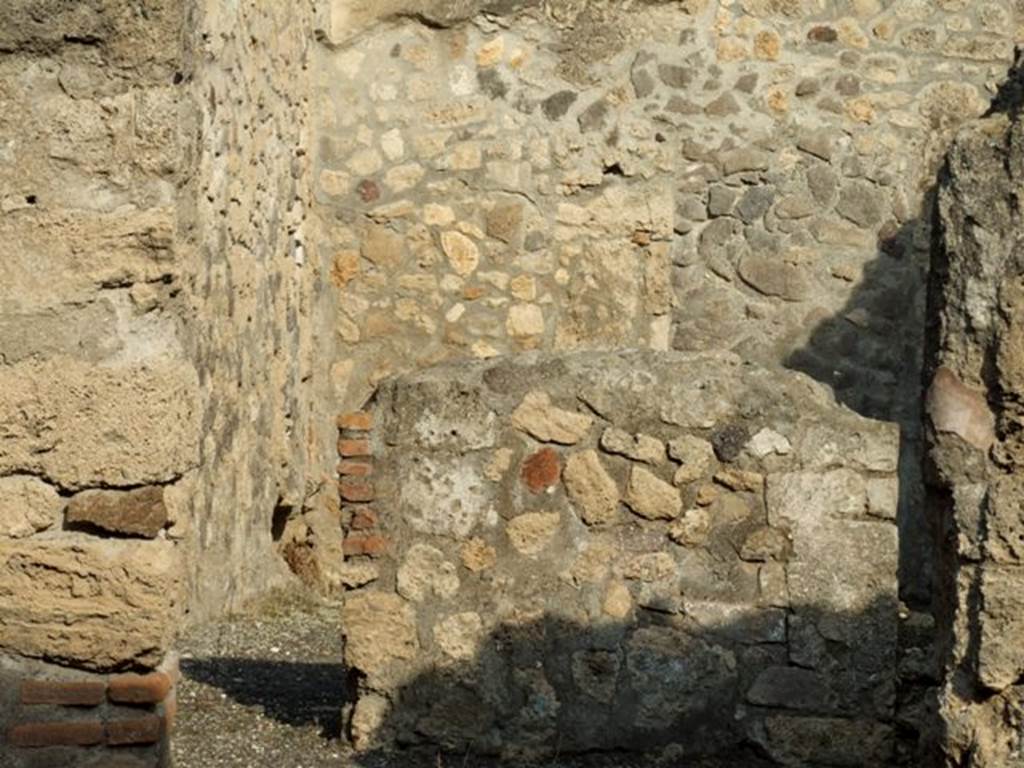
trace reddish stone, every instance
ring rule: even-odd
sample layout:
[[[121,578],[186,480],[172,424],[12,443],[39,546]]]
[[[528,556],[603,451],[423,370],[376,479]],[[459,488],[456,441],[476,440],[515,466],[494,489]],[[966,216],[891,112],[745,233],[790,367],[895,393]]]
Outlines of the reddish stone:
[[[353,513],[350,525],[351,530],[362,531],[369,530],[377,527],[379,521],[376,512],[371,509],[359,509]]]
[[[338,442],[338,449],[339,455],[345,458],[356,457],[367,457],[372,456],[372,450],[369,441],[362,439],[340,439]]]
[[[162,740],[164,733],[164,719],[158,715],[148,714],[136,718],[110,721],[106,725],[107,744],[114,746],[148,744],[152,744]]]
[[[89,746],[103,743],[105,734],[102,722],[86,722],[66,721],[58,722],[28,723],[15,726],[8,732],[8,743],[13,746],[22,747],[76,746]]]
[[[345,538],[343,546],[343,551],[346,556],[352,556],[363,555],[372,557],[376,557],[384,554],[388,549],[390,542],[387,538],[377,535],[358,534],[360,535],[351,535]]]
[[[807,34],[807,39],[813,42],[830,43],[835,42],[838,38],[838,33],[834,28],[822,25],[813,27]]]
[[[338,471],[339,475],[353,477],[366,477],[372,474],[373,468],[372,464],[366,462],[345,460],[340,462],[338,466]]]
[[[359,503],[373,501],[375,497],[375,492],[372,484],[345,479],[339,483],[340,494],[343,500],[347,502]]]
[[[373,414],[365,411],[356,411],[342,414],[337,418],[337,425],[339,429],[357,431],[370,431],[373,427]]]
[[[373,180],[367,179],[363,179],[357,186],[357,191],[361,198],[365,202],[374,202],[380,198],[380,190],[378,185]]]
[[[529,490],[533,493],[539,493],[558,482],[561,471],[561,465],[558,453],[550,448],[544,448],[529,456],[523,463],[521,469],[521,478]]]
[[[173,730],[178,710],[177,699],[177,693],[173,688],[163,703],[163,714],[165,725],[165,733],[170,734]]]
[[[113,676],[109,681],[108,695],[111,701],[116,703],[137,704],[152,704],[162,701],[168,694],[172,686],[171,676],[163,672],[155,672],[146,674],[122,674]]]
[[[106,693],[106,684],[99,681],[84,681],[64,682],[45,680],[25,680],[21,686],[21,703],[27,705],[90,706],[97,706],[104,701]]]
[[[87,524],[110,532],[151,538],[155,538],[168,522],[168,514],[163,498],[163,487],[152,486],[128,491],[91,490],[82,492],[74,496],[67,505],[66,522],[73,524]]]

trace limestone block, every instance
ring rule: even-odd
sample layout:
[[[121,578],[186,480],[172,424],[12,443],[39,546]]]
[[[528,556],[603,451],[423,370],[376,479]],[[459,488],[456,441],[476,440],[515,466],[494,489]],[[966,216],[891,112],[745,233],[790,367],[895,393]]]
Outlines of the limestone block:
[[[55,660],[92,669],[107,669],[123,665],[155,666],[161,661],[177,627],[181,608],[182,566],[177,548],[169,542],[107,541],[62,538],[19,542],[0,542],[0,646],[9,652]]]
[[[397,590],[400,595],[414,602],[421,602],[426,598],[433,595],[442,599],[452,598],[457,592],[460,584],[454,563],[447,561],[443,552],[427,544],[417,543],[410,548],[397,572]]]
[[[0,438],[0,473],[27,472],[43,475],[66,489],[95,485],[136,485],[170,480],[196,464],[199,422],[196,372],[187,363],[163,360],[122,367],[100,367],[68,360],[54,360],[40,363],[26,362],[0,371],[0,422],[7,426]]]
[[[397,595],[383,592],[360,592],[347,597],[344,605],[342,624],[345,634],[347,663],[367,675],[373,680],[382,675],[393,662],[412,660],[419,648],[415,622],[415,612],[411,605]]]
[[[989,566],[983,570],[981,592],[984,608],[980,614],[981,631],[978,674],[980,680],[987,688],[1000,691],[1017,682],[1024,671],[1024,645],[1011,639],[1019,638],[1024,630],[1024,596],[1020,587],[1023,575],[1018,568]]]
[[[24,474],[0,478],[0,537],[23,538],[47,529],[57,523],[59,514],[63,506],[63,502],[55,489],[37,478]]]
[[[669,520],[677,518],[682,508],[682,501],[678,490],[643,467],[634,466],[631,470],[624,500],[631,510],[640,516],[650,520],[661,519]]]
[[[620,493],[617,485],[604,467],[597,452],[592,450],[587,450],[571,455],[566,462],[563,478],[568,494],[578,509],[581,519],[589,525],[598,525],[612,522],[617,518]]]
[[[511,416],[513,425],[542,442],[552,442],[569,445],[579,442],[593,423],[593,418],[584,414],[571,412],[555,406],[547,392],[535,391],[528,394]]]
[[[525,513],[514,518],[506,525],[506,531],[510,541],[517,552],[523,555],[532,556],[539,554],[550,544],[560,525],[561,520],[558,512],[540,512],[536,513]]]

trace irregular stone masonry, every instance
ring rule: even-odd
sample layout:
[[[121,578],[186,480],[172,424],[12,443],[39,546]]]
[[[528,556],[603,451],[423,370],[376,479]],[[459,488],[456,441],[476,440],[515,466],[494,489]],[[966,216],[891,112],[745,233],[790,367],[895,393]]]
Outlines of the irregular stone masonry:
[[[902,589],[907,601],[926,607],[930,598],[930,536],[922,504],[918,407],[931,194],[942,152],[959,124],[984,112],[1021,36],[1010,0],[992,2],[695,0],[679,3],[562,2],[458,3],[418,2],[406,17],[401,2],[362,5],[336,0],[328,31],[335,46],[323,56],[318,98],[317,198],[324,212],[323,249],[333,260],[331,276],[340,296],[336,328],[340,341],[334,374],[340,408],[359,406],[384,377],[449,360],[548,349],[643,347],[734,351],[763,363],[785,363],[835,387],[840,400],[864,415],[900,422],[903,428]],[[374,18],[393,15],[395,22],[367,30]]]
[[[753,758],[752,744],[773,758],[767,764],[887,764],[895,758],[894,703],[897,663],[896,428],[839,408],[824,388],[799,374],[762,369],[730,355],[635,352],[519,356],[493,362],[444,366],[388,381],[375,396],[373,445],[378,529],[390,547],[345,597],[346,661],[358,675],[357,699],[350,718],[351,735],[358,749],[425,743],[519,758],[595,750],[672,750],[680,758]]]
[[[0,726],[2,730],[4,766],[36,765],[47,759],[53,764],[96,768],[116,764],[152,768],[167,764],[169,737],[173,730],[176,708],[175,687],[179,679],[178,658],[172,654],[154,671],[143,674],[83,675],[64,669],[38,664],[28,669],[0,665],[0,678],[4,686],[4,706],[0,707]]]

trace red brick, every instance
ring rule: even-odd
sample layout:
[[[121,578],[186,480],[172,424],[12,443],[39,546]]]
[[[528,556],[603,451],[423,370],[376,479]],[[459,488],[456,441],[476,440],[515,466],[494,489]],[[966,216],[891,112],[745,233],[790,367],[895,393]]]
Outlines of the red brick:
[[[367,462],[344,460],[339,463],[338,468],[338,475],[354,477],[366,477],[371,475],[373,471],[373,465]]]
[[[353,511],[352,517],[349,526],[351,530],[362,531],[369,530],[377,527],[379,520],[377,513],[373,509],[365,508],[361,508]]]
[[[373,417],[372,413],[364,411],[357,411],[340,414],[337,420],[337,425],[341,430],[362,431],[370,431],[373,427]]]
[[[31,705],[94,706],[104,703],[106,692],[106,684],[99,681],[76,681],[68,682],[45,680],[26,680],[22,682],[20,698],[22,704]]]
[[[164,734],[164,721],[162,717],[152,714],[147,714],[135,718],[109,721],[106,725],[106,736],[108,744],[114,746],[156,743],[162,739]]]
[[[15,726],[8,732],[8,741],[11,745],[19,747],[81,746],[89,746],[103,743],[105,734],[103,724],[99,722],[66,721],[56,722],[28,723]]]
[[[558,453],[550,448],[544,448],[529,456],[523,463],[521,469],[521,478],[531,492],[536,494],[555,484],[559,481],[561,470],[561,463]]]
[[[338,451],[339,455],[345,458],[356,457],[367,457],[372,456],[372,450],[369,441],[362,439],[349,439],[343,438],[338,441]]]
[[[162,701],[168,694],[172,686],[171,676],[161,671],[145,674],[123,674],[114,676],[109,680],[108,695],[111,702],[130,704],[152,704]]]
[[[361,534],[357,535],[351,535],[345,538],[343,546],[343,551],[346,556],[365,555],[372,557],[376,557],[384,554],[387,550],[390,544],[389,539],[378,535]]]
[[[163,714],[165,722],[166,733],[169,734],[173,731],[178,709],[177,700],[177,689],[173,689],[163,703]]]
[[[347,502],[369,502],[374,500],[375,496],[374,488],[371,484],[367,483],[344,479],[339,484],[340,494],[342,499]]]

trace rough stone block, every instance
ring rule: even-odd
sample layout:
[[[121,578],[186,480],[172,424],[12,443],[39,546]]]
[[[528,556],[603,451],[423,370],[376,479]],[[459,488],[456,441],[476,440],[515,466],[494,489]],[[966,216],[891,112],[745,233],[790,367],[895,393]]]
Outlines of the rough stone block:
[[[101,670],[127,664],[154,666],[159,663],[177,625],[177,614],[181,607],[181,563],[174,545],[168,542],[91,541],[72,539],[52,539],[0,544],[0,646],[8,651]]]
[[[55,488],[35,477],[17,475],[0,478],[0,536],[15,538],[23,538],[51,527],[57,522],[63,503]]]
[[[0,472],[39,474],[67,488],[136,485],[168,481],[198,464],[198,386],[194,368],[182,362],[150,361],[143,365],[119,367],[90,365],[64,359],[41,363],[27,362],[0,370],[0,421],[8,426],[0,441]]]
[[[108,532],[153,539],[168,523],[168,511],[164,501],[164,489],[160,485],[125,491],[84,491],[73,497],[68,504],[65,520],[72,525],[87,524]]]

